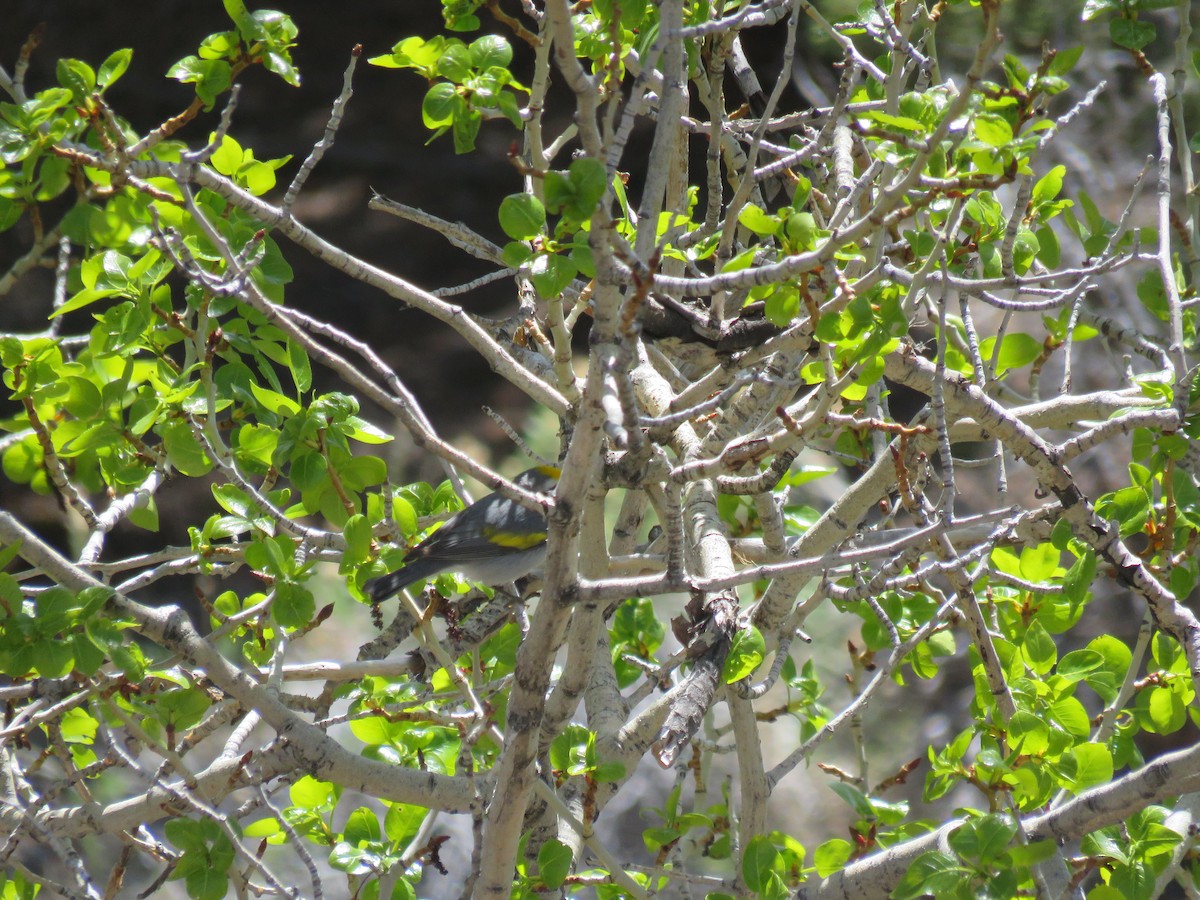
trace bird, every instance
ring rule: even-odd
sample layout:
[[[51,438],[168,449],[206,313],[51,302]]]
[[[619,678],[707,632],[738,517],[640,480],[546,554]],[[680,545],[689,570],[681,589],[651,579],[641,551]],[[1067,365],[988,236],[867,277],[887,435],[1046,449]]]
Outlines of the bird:
[[[471,581],[490,586],[507,585],[537,569],[544,560],[546,552],[547,524],[544,515],[498,493],[490,493],[458,512],[406,554],[403,568],[365,582],[362,589],[375,602],[380,602],[416,582],[446,571],[458,572]],[[523,472],[513,479],[514,484],[529,491],[548,493],[553,491],[560,475],[560,468],[540,464]]]

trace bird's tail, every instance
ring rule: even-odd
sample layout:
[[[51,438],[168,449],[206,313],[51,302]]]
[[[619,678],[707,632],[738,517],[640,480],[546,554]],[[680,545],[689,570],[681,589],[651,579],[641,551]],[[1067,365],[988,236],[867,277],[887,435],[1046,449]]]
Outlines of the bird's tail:
[[[424,560],[417,560],[396,571],[367,581],[363,586],[363,591],[375,602],[380,602],[389,598],[416,581],[429,577],[437,571],[435,567],[423,564]]]

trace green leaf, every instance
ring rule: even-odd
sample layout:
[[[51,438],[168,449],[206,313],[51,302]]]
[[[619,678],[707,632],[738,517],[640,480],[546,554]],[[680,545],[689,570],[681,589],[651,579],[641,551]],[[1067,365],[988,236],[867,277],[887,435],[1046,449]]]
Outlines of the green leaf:
[[[748,676],[755,670],[765,657],[765,641],[760,631],[752,624],[736,632],[731,647],[723,666],[723,679],[726,684],[731,684]]]
[[[1092,584],[1096,571],[1096,557],[1094,551],[1088,547],[1063,576],[1063,593],[1072,603],[1076,604],[1084,602]]]
[[[1064,762],[1070,760],[1075,765],[1071,788],[1075,794],[1092,787],[1112,781],[1114,768],[1112,754],[1108,747],[1101,743],[1087,742],[1073,747],[1068,753]]]
[[[402,731],[397,723],[392,723],[381,716],[368,716],[370,717],[351,720],[351,733],[359,740],[369,746],[379,746],[394,745],[402,739]]]
[[[524,125],[521,115],[520,106],[515,95],[509,91],[502,91],[497,98],[497,105],[499,110],[511,124],[518,129],[523,129]]]
[[[102,91],[121,77],[128,68],[133,54],[133,49],[120,49],[110,54],[101,66],[97,75],[97,84]]]
[[[1154,731],[1160,734],[1170,734],[1182,728],[1186,721],[1186,707],[1179,693],[1169,687],[1156,686],[1150,689],[1147,705],[1147,709]]]
[[[289,789],[289,797],[292,804],[305,809],[314,810],[331,809],[342,791],[335,785],[328,782],[321,781],[311,775],[305,775],[293,784]]]
[[[330,866],[351,876],[362,877],[379,867],[379,854],[369,847],[358,847],[345,840],[336,842],[329,856]]]
[[[599,784],[611,783],[619,781],[626,777],[627,771],[625,764],[620,762],[602,762],[596,766],[592,773],[592,780]]]
[[[282,627],[292,629],[303,628],[311,623],[316,611],[315,599],[310,591],[302,586],[293,582],[281,581],[275,584],[276,597],[271,609],[273,619]]]
[[[1049,746],[1049,725],[1039,716],[1026,710],[1018,710],[1010,719],[1008,725],[1008,741],[1012,749],[1026,755],[1035,756],[1045,752]]]
[[[397,802],[389,805],[384,821],[384,830],[389,840],[396,844],[403,844],[415,836],[424,820],[430,813],[429,809],[423,807]]]
[[[1004,221],[1004,211],[997,200],[990,194],[976,192],[968,201],[965,208],[966,215],[976,222],[993,235],[1001,228]]]
[[[264,56],[262,60],[264,68],[277,75],[286,83],[294,87],[298,87],[300,83],[300,71],[295,67],[290,58],[290,54],[283,53],[276,51],[269,51]]]
[[[461,107],[461,99],[458,95],[455,85],[447,82],[441,82],[433,85],[427,92],[422,103],[422,119],[427,128],[435,129],[450,125]]]
[[[169,819],[164,826],[164,831],[168,840],[178,848],[184,851],[205,849],[203,833],[199,823],[185,818]]]
[[[729,259],[721,268],[721,272],[728,272],[741,271],[750,268],[758,252],[758,247],[750,247]]]
[[[1013,259],[1014,269],[1018,275],[1025,274],[1031,266],[1041,247],[1036,234],[1025,226],[1021,226],[1018,231],[1013,244]]]
[[[91,66],[81,60],[65,58],[57,60],[56,73],[59,83],[64,87],[72,91],[76,104],[83,105],[87,104],[96,87],[96,75]]]
[[[232,82],[232,69],[229,63],[221,59],[202,59],[196,56],[189,56],[173,65],[166,75],[183,83],[194,83],[197,97],[204,103],[206,109],[211,109],[215,102],[216,97],[228,89]]]
[[[436,63],[436,70],[437,74],[454,82],[460,84],[471,75],[472,63],[471,56],[466,46],[457,42],[448,44]]]
[[[797,212],[789,215],[784,226],[785,234],[788,239],[790,252],[796,253],[812,250],[816,246],[817,228],[815,217],[809,212]]]
[[[178,731],[189,729],[198,723],[211,705],[211,701],[206,693],[197,688],[172,691],[159,697],[155,706],[158,717],[165,726],[169,726]]]
[[[196,437],[189,423],[181,419],[174,419],[161,426],[160,431],[170,464],[182,474],[191,477],[200,477],[212,470],[213,464],[205,450]]]
[[[1121,537],[1126,538],[1142,531],[1150,516],[1150,502],[1145,490],[1136,486],[1131,486],[1109,494],[1102,495],[1096,502],[1096,512],[1106,519],[1115,519],[1119,524]]]
[[[1056,674],[1072,682],[1078,681],[1102,667],[1105,661],[1103,656],[1094,649],[1082,649],[1069,652],[1060,660],[1056,670]]]
[[[289,475],[295,487],[302,491],[312,490],[321,487],[327,483],[328,471],[328,461],[322,454],[314,450],[305,449],[298,452],[292,457]]]
[[[346,542],[346,549],[343,555],[342,562],[343,566],[352,565],[365,561],[370,556],[372,536],[371,525],[362,514],[357,514],[350,517],[342,528]]]
[[[609,180],[606,167],[602,161],[589,157],[580,157],[572,161],[569,167],[569,174],[576,191],[580,208],[590,213],[598,203],[607,189]]]
[[[250,823],[245,826],[242,833],[245,837],[252,838],[267,838],[277,834],[282,833],[283,830],[278,819],[271,817],[267,817]]]
[[[851,857],[853,849],[852,845],[847,841],[842,839],[831,839],[817,847],[814,853],[813,862],[820,877],[824,878],[840,870]]]
[[[243,0],[223,0],[225,11],[237,28],[240,35],[249,43],[264,38],[265,34],[247,9]]]
[[[754,835],[747,844],[742,859],[742,873],[747,886],[752,891],[760,892],[765,891],[779,852],[771,841],[764,835]]]
[[[569,724],[552,740],[549,752],[550,763],[553,769],[560,772],[565,772],[571,765],[573,756],[579,747],[585,746],[590,736],[589,730],[584,726],[576,724]]]
[[[1057,647],[1053,639],[1039,620],[1035,618],[1030,624],[1022,641],[1022,654],[1026,662],[1035,673],[1043,675],[1049,672],[1057,662]]]
[[[961,865],[953,855],[942,851],[929,851],[916,859],[889,896],[894,900],[911,900],[931,894],[939,896],[956,896],[961,888],[968,887],[974,875],[973,871]],[[972,890],[967,895],[975,895]]]
[[[276,185],[275,167],[264,161],[253,161],[244,164],[237,172],[237,181],[245,186],[248,192],[255,196],[260,196],[272,190]]]
[[[310,362],[304,348],[289,338],[287,342],[288,360],[289,367],[298,393],[303,394],[310,390],[312,383],[312,374]]]
[[[492,67],[507,67],[512,60],[513,52],[509,43],[504,37],[495,35],[487,35],[472,42],[469,48],[470,65],[479,70],[485,70]]]
[[[1144,850],[1144,856],[1149,859],[1169,854],[1180,844],[1184,836],[1161,822],[1149,821],[1140,827],[1134,826],[1130,828],[1131,832],[1136,833],[1138,842]],[[1151,811],[1161,812],[1161,808],[1151,808],[1139,814],[1135,814],[1135,818]]]
[[[565,881],[570,871],[573,858],[571,848],[556,839],[551,838],[544,843],[538,852],[538,871],[543,884],[552,890],[559,888]]]
[[[1045,582],[1053,576],[1058,567],[1060,552],[1052,543],[1044,543],[1034,546],[1027,546],[1022,549],[1020,556],[1020,573],[1023,578],[1032,582]]]
[[[455,6],[446,6],[443,11],[444,20],[448,29],[452,31],[467,32],[476,31],[481,28],[482,24],[478,16],[472,13],[459,14],[451,11],[462,8]],[[467,5],[468,9],[473,8]],[[401,885],[406,883],[401,881]]]
[[[829,788],[840,797],[854,812],[857,817],[867,819],[875,818],[875,810],[871,801],[859,788],[847,783],[833,782]]]
[[[1048,225],[1044,225],[1035,232],[1038,244],[1037,256],[1038,260],[1051,269],[1057,268],[1061,260],[1061,250],[1058,238],[1053,228]]]
[[[260,387],[256,382],[252,382],[250,387],[254,397],[264,408],[275,414],[295,415],[301,411],[302,407],[297,402],[282,394],[264,387]]]
[[[279,434],[278,430],[266,425],[260,425],[249,424],[243,426],[237,433],[235,452],[244,463],[251,462],[263,467],[269,466],[279,441]]]
[[[581,223],[588,220],[595,210],[607,187],[607,172],[602,162],[584,157],[573,161],[566,173],[555,171],[547,172],[544,181],[545,209],[553,213],[561,213],[566,221]]]
[[[651,827],[643,830],[642,839],[646,848],[652,852],[657,852],[678,839],[680,835],[679,829],[674,827]]]
[[[533,257],[533,251],[527,243],[523,241],[509,241],[504,247],[502,253],[502,258],[505,265],[516,269]]]
[[[1103,635],[1090,641],[1086,648],[1099,653],[1104,660],[1103,672],[1087,679],[1087,683],[1108,703],[1116,696],[1117,687],[1124,678],[1132,661],[1132,652],[1126,644],[1111,635]],[[1098,677],[1102,674],[1108,677],[1102,679]]]
[[[1014,137],[1012,128],[1008,121],[999,115],[989,114],[978,115],[973,123],[976,137],[984,143],[996,148],[1004,147],[1011,143]]]
[[[44,475],[42,451],[35,435],[30,435],[25,439],[10,445],[4,452],[2,459],[2,466],[5,476],[15,483],[27,484],[40,475]]]
[[[1118,46],[1133,51],[1139,51],[1155,39],[1157,32],[1153,23],[1145,20],[1135,20],[1121,17],[1114,19],[1109,23],[1109,32],[1111,40]]]
[[[1066,169],[1064,165],[1056,165],[1041,178],[1035,184],[1031,194],[1031,202],[1036,205],[1050,201],[1056,198],[1061,190]]]
[[[508,196],[501,202],[498,215],[501,228],[507,236],[515,240],[529,240],[541,233],[546,223],[545,210],[541,202],[531,194],[517,193]]]
[[[446,39],[439,35],[427,42],[419,36],[413,36],[403,39],[393,46],[391,55],[374,57],[367,60],[370,64],[386,68],[414,68],[427,78],[431,78]]]
[[[1169,586],[1171,591],[1180,602],[1186,600],[1196,586],[1196,573],[1189,567],[1180,565],[1172,569],[1169,580]],[[1175,474],[1180,474],[1181,470],[1177,469]]]
[[[85,378],[76,376],[69,376],[64,380],[69,387],[68,393],[62,404],[72,416],[82,419],[92,418],[101,412],[103,405],[102,395],[98,387],[91,381]]]
[[[55,318],[89,305],[101,299],[125,293],[123,289],[112,288],[96,289],[84,288],[76,293],[66,302],[51,312],[48,318]]]
[[[1156,269],[1150,269],[1139,280],[1136,290],[1138,298],[1149,311],[1161,320],[1167,321],[1170,315],[1166,293],[1160,271]]]
[[[1030,844],[1013,846],[1008,848],[1001,857],[1002,865],[1010,866],[1016,868],[1025,868],[1033,866],[1053,857],[1060,852],[1055,840],[1042,840]]]
[[[562,213],[564,207],[573,200],[573,189],[567,174],[561,171],[551,170],[546,172],[543,182],[545,205],[547,211],[556,214]]]
[[[85,634],[77,633],[72,635],[71,641],[74,660],[74,670],[85,676],[90,676],[96,673],[99,668],[108,662],[108,656],[96,647]]]
[[[111,649],[111,656],[113,663],[119,667],[127,678],[134,683],[139,682],[144,678],[146,663],[145,657],[140,648],[135,644],[127,644]]]
[[[770,215],[753,203],[748,203],[740,210],[737,222],[756,234],[763,235],[773,235],[778,232],[782,223],[778,218]]]
[[[997,858],[1011,842],[1017,833],[1017,826],[1012,817],[1005,814],[991,814],[970,819],[952,834],[949,839],[949,844],[959,855],[965,859],[986,864]]]
[[[470,153],[475,147],[475,140],[482,122],[482,116],[477,110],[466,107],[465,101],[462,101],[461,107],[455,116],[452,125],[452,132],[456,154]]]
[[[957,649],[957,644],[954,632],[947,630],[933,633],[925,642],[933,657],[948,657],[954,655]]]
[[[529,267],[529,276],[539,296],[544,299],[560,296],[577,274],[577,267],[571,258],[549,253],[539,253]]]
[[[768,320],[779,327],[787,327],[800,313],[800,297],[798,289],[791,285],[779,285],[766,299],[764,305],[764,312]]]
[[[210,157],[209,162],[219,173],[229,176],[234,175],[245,161],[245,153],[238,142],[230,136],[224,135],[220,144]]]
[[[898,116],[879,111],[871,111],[867,113],[867,117],[890,129],[912,133],[920,133],[926,130],[919,120],[906,116]]]
[[[377,814],[372,810],[366,807],[359,807],[353,811],[347,819],[344,829],[343,838],[348,842],[355,845],[361,845],[362,843],[379,841],[383,834]]]
[[[1172,637],[1160,630],[1156,630],[1151,640],[1151,654],[1156,663],[1165,671],[1184,671],[1183,667],[1175,668],[1175,663],[1182,663],[1184,658],[1178,642]]]
[[[66,675],[72,670],[74,663],[74,643],[55,638],[48,638],[33,645],[34,667],[41,676],[48,678],[60,678]]]
[[[221,59],[228,61],[235,59],[242,51],[242,42],[236,30],[226,30],[213,33],[204,38],[198,49],[198,57],[208,60]]]
[[[1051,718],[1069,734],[1077,738],[1086,737],[1090,734],[1091,721],[1086,710],[1081,702],[1074,697],[1064,696],[1054,701],[1050,708]]]
[[[1009,370],[1023,367],[1034,361],[1041,353],[1043,348],[1041,343],[1026,333],[1009,333],[1003,337],[998,354],[995,359],[997,377],[1003,377]],[[997,337],[989,337],[980,342],[980,352],[985,363],[990,362],[993,358]]]
[[[204,866],[188,873],[186,880],[188,894],[191,900],[223,900],[226,896],[228,888],[228,876],[227,871],[219,871],[214,867]]]
[[[1055,56],[1047,70],[1047,74],[1051,76],[1061,76],[1067,74],[1076,64],[1082,55],[1084,48],[1083,44],[1075,47],[1057,51]]]
[[[391,442],[394,437],[373,424],[355,416],[349,416],[344,422],[349,437],[361,443],[376,445]]]

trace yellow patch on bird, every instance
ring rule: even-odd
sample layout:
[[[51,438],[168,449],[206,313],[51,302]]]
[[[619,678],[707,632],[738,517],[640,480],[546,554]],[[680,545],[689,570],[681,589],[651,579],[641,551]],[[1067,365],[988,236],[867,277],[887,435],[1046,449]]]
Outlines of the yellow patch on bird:
[[[484,528],[484,537],[489,543],[516,550],[524,550],[533,548],[547,539],[547,532],[516,533],[490,528]]]

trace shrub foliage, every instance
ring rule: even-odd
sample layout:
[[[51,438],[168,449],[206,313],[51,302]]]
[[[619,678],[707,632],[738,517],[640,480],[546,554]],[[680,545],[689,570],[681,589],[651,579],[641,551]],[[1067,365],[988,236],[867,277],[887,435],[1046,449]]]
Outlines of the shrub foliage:
[[[0,875],[3,897],[144,895],[169,885],[197,900],[235,895],[409,897],[449,887],[463,896],[1041,897],[1152,898],[1172,879],[1192,883],[1200,626],[1186,601],[1197,583],[1196,314],[1198,200],[1185,115],[1192,65],[1188,1],[1092,0],[1073,8],[1075,30],[1103,40],[1006,53],[1009,7],[996,0],[838,2],[717,0],[443,0],[444,33],[405,36],[368,62],[423,97],[420,125],[445,153],[476,154],[485,131],[512,140],[511,189],[489,221],[463,224],[377,196],[369,205],[432,228],[492,271],[471,284],[417,285],[345,252],[292,214],[350,102],[357,48],[323,138],[304,158],[260,159],[237,139],[239,78],[258,65],[299,87],[290,16],[225,0],[230,23],[168,72],[195,94],[180,114],[140,134],[105,95],[132,63],[130,48],[98,61],[59,59],[55,84],[26,84],[31,42],[0,70],[0,229],[17,228],[28,249],[0,278],[3,294],[39,268],[56,272],[37,334],[0,324],[0,362],[8,401],[0,454],[16,503],[0,514]],[[416,397],[370,344],[288,305],[292,256],[307,253],[453,331],[556,423],[563,475],[553,497],[522,492],[433,429]],[[363,590],[461,501],[452,483],[394,485],[382,454],[394,430],[452,468],[547,513],[546,569],[517,598],[446,574],[375,609],[378,627],[334,660],[309,661]],[[1117,57],[1151,153],[1113,196],[1095,196],[1076,136],[1099,133],[1096,70]],[[181,480],[200,480],[220,511],[191,515],[186,545],[156,540],[160,505]],[[510,316],[472,313],[468,292],[499,279],[511,284]],[[29,510],[52,494],[69,540],[54,545]],[[604,813],[614,803],[641,809],[641,835],[614,831]],[[132,557],[111,551],[113,530],[144,531],[153,549]],[[196,608],[174,594],[183,574],[219,587]],[[789,810],[778,799],[810,764],[810,801]]]

